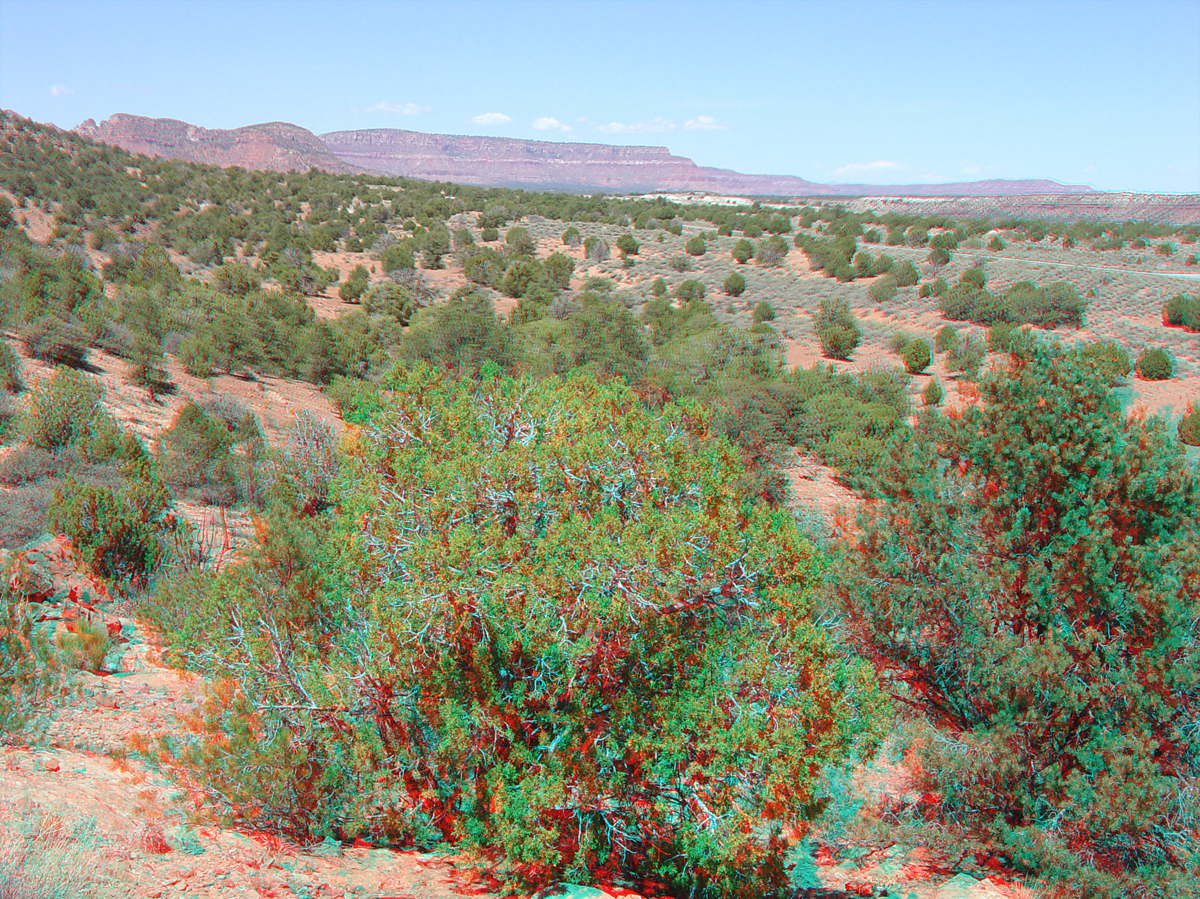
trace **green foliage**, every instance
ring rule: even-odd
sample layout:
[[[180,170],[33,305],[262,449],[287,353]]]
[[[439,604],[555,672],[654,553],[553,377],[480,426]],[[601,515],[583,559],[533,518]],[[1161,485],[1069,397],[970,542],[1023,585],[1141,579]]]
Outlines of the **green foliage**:
[[[975,851],[1001,858],[1069,895],[1113,897],[1184,888],[1199,875],[1193,837],[1200,807],[1187,786],[1200,772],[1200,648],[1195,629],[1200,606],[1200,493],[1163,421],[1126,417],[1100,374],[1077,354],[1034,345],[980,386],[984,402],[952,417],[925,419],[912,441],[891,446],[885,502],[864,516],[862,533],[835,569],[830,589],[864,650],[879,653],[897,695],[924,712],[921,741],[913,747],[924,775],[915,792],[938,796],[935,804],[899,803],[888,816],[960,847],[957,856]]]
[[[535,256],[537,247],[527,229],[520,227],[513,227],[507,231],[505,240],[512,253],[517,256]]]
[[[508,264],[507,260],[497,251],[489,247],[478,247],[463,255],[463,274],[469,280],[479,285],[497,287],[501,282]]]
[[[706,294],[706,289],[702,282],[694,279],[686,279],[678,285],[675,292],[675,296],[680,300],[686,303],[695,300],[703,300]]]
[[[22,331],[22,339],[26,352],[36,358],[53,365],[63,365],[79,368],[85,365],[88,349],[88,336],[81,324],[76,319],[64,319],[54,315],[42,315],[31,321]]]
[[[935,407],[939,405],[944,398],[945,394],[944,389],[936,377],[931,379],[923,390],[922,395],[924,405],[928,407]]]
[[[582,242],[581,232],[574,226],[570,226],[562,233],[562,241],[564,245],[571,247],[579,246]]]
[[[961,341],[958,331],[951,326],[945,324],[938,332],[935,339],[935,345],[938,352],[946,353],[958,346]]]
[[[1020,324],[1026,323],[1051,328],[1063,325],[1080,326],[1087,303],[1069,282],[1055,282],[1041,287],[1028,281],[1017,282],[1004,293],[997,296],[986,289],[986,275],[981,269],[975,268],[964,272],[958,285],[940,295],[939,304],[944,316],[954,320],[967,320],[986,325],[999,323]]]
[[[907,371],[914,374],[924,371],[932,360],[932,353],[928,342],[923,339],[916,339],[907,342],[901,351],[901,355]]]
[[[58,367],[53,374],[34,385],[26,394],[28,406],[23,422],[24,436],[30,445],[52,450],[79,443],[91,436],[103,415],[101,404],[103,389],[98,383],[73,368]]]
[[[484,295],[471,288],[459,288],[445,303],[421,310],[414,318],[401,346],[401,354],[406,358],[423,361],[437,367],[446,366],[468,373],[478,372],[486,362],[491,361],[505,369],[512,364],[513,356],[510,337],[497,319],[491,301]]]
[[[1133,368],[1133,363],[1128,354],[1120,344],[1113,341],[1098,341],[1082,346],[1081,353],[1083,358],[1095,364],[1102,375],[1111,386],[1129,374]]]
[[[240,500],[259,501],[263,497],[256,466],[265,456],[265,443],[258,421],[248,412],[231,404],[207,409],[189,402],[179,412],[159,441],[159,463],[163,479],[175,492],[194,491],[202,499],[212,504],[231,505]]]
[[[648,355],[648,347],[644,331],[627,307],[618,301],[585,294],[581,308],[570,315],[566,322],[570,361],[576,368],[595,363],[602,371],[623,377],[628,381],[635,380]]]
[[[410,241],[404,241],[387,247],[382,254],[381,263],[383,271],[387,273],[415,268],[415,258],[413,248]]]
[[[165,367],[165,358],[160,339],[143,331],[134,335],[134,341],[129,353],[129,368],[125,379],[135,386],[145,388],[153,398],[166,391],[172,386]]]
[[[5,339],[0,338],[0,392],[16,393],[23,389],[23,384],[20,377],[20,363],[16,354]]]
[[[253,270],[243,263],[225,263],[214,270],[212,283],[215,290],[231,296],[246,297],[249,293],[259,290],[261,286],[261,279]]]
[[[685,245],[685,250],[689,255],[697,257],[705,255],[707,251],[707,245],[703,237],[697,235],[690,238]]]
[[[887,274],[873,282],[868,289],[868,296],[874,301],[878,303],[885,303],[895,297],[897,293],[897,281],[892,275]]]
[[[772,405],[777,405],[779,417],[776,426],[783,441],[816,455],[838,470],[848,484],[868,495],[873,494],[888,440],[903,435],[910,410],[907,394],[908,376],[897,371],[868,373],[857,377],[815,364],[812,369],[797,369],[782,383],[772,389]]]
[[[432,269],[439,269],[443,267],[443,257],[450,252],[452,243],[449,231],[443,225],[429,229],[421,238],[422,263],[425,268]]]
[[[80,483],[69,477],[61,488],[56,488],[47,515],[48,526],[53,532],[66,535],[95,572],[111,582],[121,584],[142,583],[163,561],[164,548],[161,536],[161,521],[170,502],[170,494],[146,463],[142,463],[136,475],[138,480],[131,481],[123,495],[108,487]]]
[[[764,300],[756,304],[753,315],[755,322],[765,322],[774,321],[776,317],[776,312],[773,306]]]
[[[843,299],[825,298],[820,303],[814,322],[823,355],[829,358],[847,360],[861,341],[861,332],[847,302]]]
[[[738,240],[732,249],[731,254],[737,263],[742,264],[746,263],[754,256],[754,247],[750,240],[743,238]]]
[[[739,297],[745,292],[746,286],[746,281],[744,277],[736,272],[732,272],[726,279],[724,283],[725,292],[729,295],[735,297]]]
[[[616,245],[618,250],[625,256],[638,255],[640,247],[636,239],[631,234],[625,233],[617,238]]]
[[[968,332],[953,346],[947,351],[946,360],[947,368],[953,372],[960,372],[972,379],[977,378],[981,367],[987,354],[987,345],[975,337],[974,333]]]
[[[869,667],[846,658],[809,616],[815,560],[789,514],[746,503],[735,486],[742,467],[729,443],[707,437],[707,418],[696,406],[651,414],[630,390],[579,376],[568,381],[448,380],[424,367],[391,381],[392,396],[348,456],[325,568],[356,599],[351,610],[315,597],[287,616],[246,589],[268,570],[229,571],[206,600],[213,621],[244,620],[246,637],[210,636],[212,673],[230,678],[213,694],[202,723],[211,740],[176,748],[176,760],[253,824],[315,834],[435,843],[453,836],[479,848],[513,886],[612,877],[661,883],[698,896],[762,896],[785,887],[783,828],[812,819],[829,800],[818,792],[819,772],[876,744],[882,707]]]
[[[894,267],[891,274],[895,277],[898,287],[908,287],[916,285],[919,280],[919,274],[916,269],[910,261],[906,260]]]
[[[499,240],[499,230],[495,227],[483,227],[481,231],[481,240],[485,242],[494,242]]]
[[[60,664],[51,647],[34,629],[35,614],[28,603],[10,587],[11,571],[0,571],[0,742],[20,741],[27,725],[50,710],[58,694],[63,678]]]
[[[1163,309],[1163,322],[1169,326],[1176,327],[1182,327],[1194,331],[1200,331],[1200,296],[1191,296],[1178,294],[1165,303]]]
[[[570,282],[575,266],[575,261],[564,254],[556,252],[550,255],[543,263],[543,267],[546,278],[549,282],[559,289],[566,290],[570,288]]]
[[[691,259],[685,255],[677,255],[671,257],[668,261],[668,266],[673,270],[681,273],[691,271],[694,267]]]
[[[770,238],[759,242],[755,251],[755,260],[757,265],[765,267],[776,267],[782,264],[789,251],[789,247],[787,241],[777,234],[773,234]]]
[[[1179,438],[1182,443],[1189,446],[1200,446],[1200,407],[1193,401],[1189,401],[1187,410],[1179,422],[1178,431]]]
[[[1174,376],[1175,369],[1173,357],[1165,350],[1161,348],[1150,348],[1143,351],[1137,361],[1137,371],[1140,377],[1146,380],[1167,380]]]
[[[338,293],[341,300],[347,303],[358,303],[369,284],[369,274],[364,266],[358,264],[351,273],[339,287]]]
[[[988,328],[987,337],[988,349],[993,352],[1007,352],[1013,347],[1017,330],[1012,324],[1005,322],[1000,322]]]

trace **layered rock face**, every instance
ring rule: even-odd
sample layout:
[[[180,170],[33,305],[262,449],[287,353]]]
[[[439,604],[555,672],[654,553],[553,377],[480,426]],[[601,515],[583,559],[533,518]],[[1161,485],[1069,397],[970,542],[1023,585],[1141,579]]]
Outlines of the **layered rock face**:
[[[1006,181],[897,186],[821,184],[789,175],[749,175],[726,169],[698,166],[690,159],[672,155],[666,147],[604,145],[432,134],[394,129],[331,132],[320,136],[341,160],[369,170],[398,176],[475,185],[521,187],[532,189],[591,190],[626,193],[657,191],[680,192],[694,191],[765,196],[861,196],[866,193],[889,196],[983,196],[1058,192],[1071,194],[1091,189],[1081,185],[1063,185],[1048,180]]]
[[[802,192],[818,186],[797,177],[746,176],[729,170],[701,168],[689,159],[672,155],[666,147],[608,145],[433,134],[393,129],[373,129],[326,133],[320,136],[339,159],[364,168],[396,176],[469,184],[569,190],[598,190],[614,192],[681,191],[702,190],[731,192],[778,193]]]
[[[254,125],[230,130],[208,129],[171,119],[156,119],[123,114],[116,114],[99,124],[89,119],[74,131],[95,140],[119,146],[131,152],[225,167],[237,166],[251,170],[306,171],[313,167],[335,173],[353,173],[359,170],[337,158],[322,141],[310,131],[288,123],[276,122]]]
[[[963,197],[1085,193],[1092,188],[1043,180],[994,181],[886,186],[853,184],[820,184],[790,175],[749,175],[726,169],[698,166],[691,159],[672,155],[666,147],[629,146],[432,134],[394,129],[375,129],[333,132],[321,136],[289,123],[273,122],[229,130],[207,129],[176,120],[117,114],[99,124],[89,120],[75,129],[79,134],[138,153],[216,165],[280,171],[318,169],[336,173],[369,172],[418,179],[476,185],[589,192],[640,193],[655,191],[790,197],[884,196],[901,197]]]

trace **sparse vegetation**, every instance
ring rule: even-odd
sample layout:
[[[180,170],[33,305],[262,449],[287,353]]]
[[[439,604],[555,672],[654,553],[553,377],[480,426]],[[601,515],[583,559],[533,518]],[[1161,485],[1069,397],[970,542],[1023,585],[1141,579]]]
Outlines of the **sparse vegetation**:
[[[873,825],[868,805],[834,849],[921,844],[945,870],[995,869],[1087,895],[1125,895],[1186,882],[1195,762],[1196,478],[1178,454],[1200,438],[1194,404],[1178,422],[1121,415],[1111,392],[1174,395],[1174,387],[1128,383],[1130,340],[1176,350],[1180,378],[1194,378],[1195,356],[1168,327],[1192,328],[1196,300],[1148,274],[1128,332],[1111,326],[1113,305],[1128,293],[1129,245],[1187,253],[1198,231],[1148,223],[1043,222],[851,211],[843,204],[722,206],[480,188],[372,177],[218,169],[132,155],[2,115],[0,183],[19,202],[0,206],[0,321],[15,338],[0,349],[0,543],[16,547],[52,526],[166,635],[169,658],[204,675],[212,689],[191,744],[173,742],[159,761],[254,826],[307,837],[369,838],[381,845],[465,844],[515,889],[565,878],[643,883],[648,894],[766,895],[780,882],[784,847],[765,817],[805,827],[838,792],[818,774],[874,744],[888,727],[932,804],[897,799]],[[37,639],[18,600],[0,618],[0,727],[51,705],[68,668],[104,666],[108,635],[81,626],[54,644]],[[861,532],[821,519],[819,553],[798,536],[790,510],[794,450],[832,467],[843,486],[872,499]],[[309,380],[349,425],[344,438],[305,412],[271,423],[218,396],[232,384],[255,409],[270,408],[278,378]],[[1021,259],[1077,261],[1094,252],[1123,255],[1067,282],[1034,283]],[[196,510],[253,520],[254,536],[233,555],[191,518]],[[1028,328],[1080,325],[1114,338],[1055,352]],[[930,375],[929,314],[936,309],[971,326],[943,326],[932,341],[953,378],[953,402]],[[788,368],[788,353],[811,344],[851,365]],[[135,408],[167,424],[146,443],[121,430]],[[813,614],[836,599],[840,644]],[[793,244],[828,281],[783,264]],[[20,223],[43,216],[51,237],[33,244]],[[879,684],[899,699],[896,722],[885,715]],[[1164,366],[1149,352],[1136,365],[1143,379]]]

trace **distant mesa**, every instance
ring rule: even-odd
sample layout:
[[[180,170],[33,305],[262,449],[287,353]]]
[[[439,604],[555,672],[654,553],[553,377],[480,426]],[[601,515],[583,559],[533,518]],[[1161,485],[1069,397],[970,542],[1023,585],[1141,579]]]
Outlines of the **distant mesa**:
[[[819,184],[791,175],[756,175],[698,165],[688,158],[672,155],[666,147],[628,146],[434,134],[394,129],[375,129],[333,132],[319,136],[292,124],[275,122],[228,130],[206,129],[176,120],[117,114],[99,124],[89,120],[74,130],[82,135],[138,153],[215,165],[279,171],[321,169],[336,173],[364,172],[471,185],[566,191],[624,193],[701,191],[710,193],[767,196],[976,197],[1091,193],[1093,189],[1084,185],[1065,185],[1051,180],[1006,180],[912,185]]]
[[[238,166],[249,170],[306,171],[313,167],[334,173],[355,173],[362,171],[338,159],[318,137],[306,129],[284,122],[265,123],[230,130],[208,129],[177,120],[116,114],[97,125],[91,118],[73,130],[77,133],[100,142],[116,145],[131,152],[222,167]]]

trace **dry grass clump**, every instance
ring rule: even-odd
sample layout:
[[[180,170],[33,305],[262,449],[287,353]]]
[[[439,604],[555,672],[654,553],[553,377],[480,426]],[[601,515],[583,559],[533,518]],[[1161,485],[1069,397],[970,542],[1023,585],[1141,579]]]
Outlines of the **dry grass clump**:
[[[104,873],[105,863],[117,847],[97,826],[95,819],[84,817],[68,818],[27,801],[11,806],[0,806],[0,899],[123,899],[134,896],[133,887],[112,882]]]

